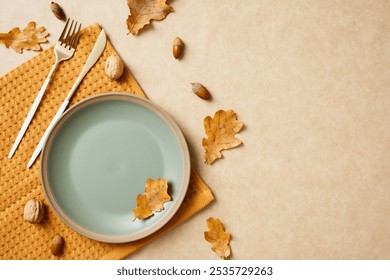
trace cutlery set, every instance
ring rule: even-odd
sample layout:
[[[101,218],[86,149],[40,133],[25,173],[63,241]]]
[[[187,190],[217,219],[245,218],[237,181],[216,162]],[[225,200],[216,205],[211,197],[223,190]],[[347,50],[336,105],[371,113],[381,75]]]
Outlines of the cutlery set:
[[[12,158],[16,150],[29,126],[30,123],[34,116],[53,74],[61,62],[72,58],[76,50],[77,45],[79,41],[81,25],[76,21],[68,19],[60,36],[54,48],[56,60],[36,98],[35,99],[21,128],[16,138],[9,154],[8,158]],[[102,30],[96,41],[94,46],[83,68],[67,96],[61,105],[39,142],[27,166],[29,169],[40,153],[51,129],[65,111],[72,97],[82,80],[99,58],[105,49],[106,41],[106,36],[104,30]]]

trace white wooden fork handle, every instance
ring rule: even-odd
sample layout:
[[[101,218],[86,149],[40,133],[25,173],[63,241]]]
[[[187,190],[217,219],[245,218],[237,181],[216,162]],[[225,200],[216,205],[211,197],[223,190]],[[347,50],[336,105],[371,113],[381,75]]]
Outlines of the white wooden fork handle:
[[[16,150],[26,131],[39,105],[49,83],[50,83],[51,77],[54,72],[58,66],[59,62],[56,62],[49,73],[45,81],[36,98],[33,103],[23,124],[18,134],[10,152],[8,156],[8,158],[12,158],[13,155]]]

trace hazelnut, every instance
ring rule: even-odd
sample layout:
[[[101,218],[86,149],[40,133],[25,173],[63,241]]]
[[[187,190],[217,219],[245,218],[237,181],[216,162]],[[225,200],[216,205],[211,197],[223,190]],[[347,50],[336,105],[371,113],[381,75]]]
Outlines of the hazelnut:
[[[118,79],[121,77],[124,70],[124,66],[125,66],[123,61],[119,56],[115,55],[112,55],[108,57],[105,64],[105,72],[106,74],[109,78],[117,80]]]
[[[183,53],[184,45],[183,41],[178,37],[176,37],[173,43],[173,47],[172,51],[174,58],[178,59],[179,58],[181,57]]]
[[[211,96],[207,89],[201,84],[199,83],[191,83],[192,87],[192,92],[198,96],[199,97],[206,100],[211,98]]]
[[[44,216],[45,210],[43,203],[41,201],[34,199],[30,199],[26,204],[24,208],[24,219],[25,221],[33,224],[40,223],[42,220]]]
[[[51,252],[54,256],[58,256],[62,254],[63,252],[63,248],[65,243],[64,238],[57,234],[54,238],[53,237],[51,248]]]

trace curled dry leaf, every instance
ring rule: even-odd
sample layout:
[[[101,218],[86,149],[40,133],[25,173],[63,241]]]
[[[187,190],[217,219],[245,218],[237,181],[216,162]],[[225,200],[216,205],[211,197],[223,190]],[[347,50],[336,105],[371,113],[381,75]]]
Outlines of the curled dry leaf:
[[[45,43],[48,41],[46,37],[49,35],[46,31],[45,27],[36,28],[36,22],[30,22],[25,29],[21,32],[18,27],[13,28],[12,30],[7,33],[0,33],[0,43],[5,45],[7,48],[11,47],[15,52],[22,53],[23,49],[37,51],[41,51],[42,49],[39,43]]]
[[[127,2],[130,10],[130,14],[127,19],[127,25],[129,32],[133,34],[133,35],[137,35],[139,31],[146,25],[150,23],[151,20],[163,20],[169,13],[173,11],[173,9],[170,5],[166,4],[166,0],[128,0]]]
[[[141,219],[145,219],[153,215],[153,212],[161,212],[164,208],[164,203],[172,200],[168,193],[168,180],[159,178],[154,181],[149,178],[146,183],[145,188],[145,195],[138,194],[136,201],[137,201],[137,205],[133,212],[135,218]]]
[[[230,256],[231,250],[231,248],[229,244],[231,238],[229,233],[225,231],[224,226],[219,219],[211,217],[207,219],[208,231],[204,232],[204,236],[206,240],[212,244],[212,250],[220,256],[221,258],[226,259]]]
[[[207,164],[212,164],[216,160],[222,157],[221,151],[223,150],[235,148],[243,142],[234,135],[239,132],[243,127],[243,123],[237,119],[236,113],[232,110],[224,111],[225,110],[220,110],[215,113],[214,117],[207,116],[204,120],[204,126],[206,134],[208,138],[203,138],[202,145],[204,147],[205,151],[204,159]]]

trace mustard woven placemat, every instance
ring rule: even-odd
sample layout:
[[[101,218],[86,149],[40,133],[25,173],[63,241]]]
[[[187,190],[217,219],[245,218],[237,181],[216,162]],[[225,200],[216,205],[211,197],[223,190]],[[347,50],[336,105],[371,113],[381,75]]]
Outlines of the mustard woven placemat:
[[[54,213],[48,205],[41,185],[38,160],[29,170],[26,166],[28,161],[46,128],[60,105],[68,93],[81,70],[101,30],[99,24],[95,24],[83,29],[75,55],[71,60],[63,62],[54,74],[39,108],[13,158],[8,160],[7,155],[31,105],[34,100],[55,60],[53,47],[43,52],[15,69],[0,79],[0,147],[1,151],[0,164],[0,259],[120,259],[125,257],[187,219],[211,202],[214,198],[210,190],[194,170],[192,170],[189,188],[184,201],[181,207],[171,221],[154,234],[141,240],[123,244],[110,244],[91,240],[78,234],[65,225]],[[117,53],[109,41],[102,56],[86,76],[80,85],[71,102],[70,106],[87,97],[107,92],[126,92],[140,96],[145,97],[144,93],[130,72],[126,69],[124,74],[119,81],[111,81],[104,73],[104,64],[107,57]],[[23,221],[23,211],[25,203],[32,198],[40,199],[44,202],[47,212],[43,221],[39,224],[33,225]],[[66,243],[63,256],[53,257],[50,250],[51,239],[57,234],[63,235]]]

